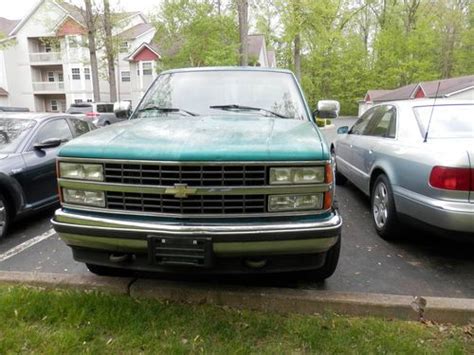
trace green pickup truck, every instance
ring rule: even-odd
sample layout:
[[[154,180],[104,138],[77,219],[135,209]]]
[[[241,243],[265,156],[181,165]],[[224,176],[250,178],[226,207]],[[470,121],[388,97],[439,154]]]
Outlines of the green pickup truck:
[[[334,195],[333,167],[330,152],[312,117],[336,117],[338,102],[319,102],[317,112],[311,113],[296,79],[290,71],[271,69],[243,68],[197,68],[166,71],[159,75],[128,120],[87,134],[66,144],[60,151],[57,166],[61,204],[52,221],[55,229],[64,242],[71,247],[75,260],[86,263],[91,272],[102,275],[115,274],[124,270],[150,271],[193,274],[232,273],[256,274],[300,271],[318,281],[333,275],[338,262],[341,240],[341,218],[333,203]]]

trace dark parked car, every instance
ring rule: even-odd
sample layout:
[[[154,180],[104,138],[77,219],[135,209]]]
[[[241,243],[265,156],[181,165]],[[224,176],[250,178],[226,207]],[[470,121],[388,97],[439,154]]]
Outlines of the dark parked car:
[[[59,149],[62,144],[80,135],[90,131],[93,127],[90,123],[69,115],[45,113],[28,113],[0,113],[0,239],[4,236],[10,223],[17,218],[29,212],[35,211],[53,205],[58,202],[55,168],[56,157]]]

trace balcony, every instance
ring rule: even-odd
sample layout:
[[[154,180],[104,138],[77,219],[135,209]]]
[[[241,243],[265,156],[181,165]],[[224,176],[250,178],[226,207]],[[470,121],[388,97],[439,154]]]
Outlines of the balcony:
[[[62,61],[62,57],[61,52],[38,52],[36,53],[30,53],[29,55],[31,64],[52,64],[61,63]]]
[[[64,82],[54,81],[56,82],[33,82],[33,89],[35,93],[64,93]]]

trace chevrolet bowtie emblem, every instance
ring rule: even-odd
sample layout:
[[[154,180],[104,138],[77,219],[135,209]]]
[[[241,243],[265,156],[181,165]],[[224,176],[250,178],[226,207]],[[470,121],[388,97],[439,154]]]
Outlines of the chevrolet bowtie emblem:
[[[191,188],[186,184],[175,183],[173,187],[168,188],[165,190],[165,194],[172,194],[177,198],[184,198],[188,197],[189,194],[193,194],[196,193],[197,189],[195,188]]]

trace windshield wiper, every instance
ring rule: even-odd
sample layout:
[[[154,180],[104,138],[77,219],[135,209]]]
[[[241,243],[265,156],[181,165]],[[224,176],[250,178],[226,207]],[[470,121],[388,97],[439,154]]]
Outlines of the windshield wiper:
[[[235,110],[250,111],[260,111],[265,112],[277,117],[282,118],[292,118],[288,116],[285,116],[276,112],[266,109],[263,108],[246,106],[234,104],[229,104],[227,105],[218,105],[210,106],[211,109],[219,109],[229,111]]]
[[[199,116],[198,114],[182,109],[178,108],[166,107],[157,106],[153,105],[154,106],[149,106],[138,110],[138,112],[153,111],[158,111],[167,113],[169,112],[184,113],[190,116]]]

